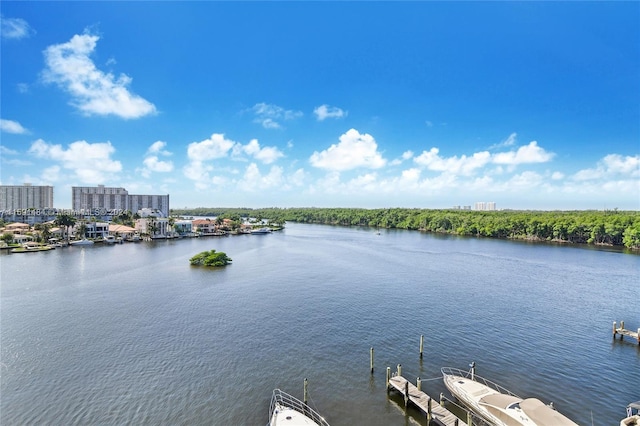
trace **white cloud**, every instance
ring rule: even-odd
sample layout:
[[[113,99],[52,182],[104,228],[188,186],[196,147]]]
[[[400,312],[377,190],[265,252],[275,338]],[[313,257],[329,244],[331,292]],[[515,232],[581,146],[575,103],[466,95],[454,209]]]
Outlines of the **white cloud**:
[[[4,16],[0,16],[1,24],[1,34],[2,38],[11,39],[20,39],[28,37],[35,32],[24,19],[18,18],[5,18]]]
[[[187,154],[190,161],[196,161],[200,162],[220,158],[227,156],[229,152],[234,146],[236,142],[225,138],[223,134],[214,133],[210,138],[199,142],[193,142],[188,145]]]
[[[340,108],[336,107],[329,106],[329,105],[324,104],[315,108],[313,111],[318,121],[323,121],[328,118],[341,118],[346,117],[348,113]]]
[[[253,192],[267,189],[280,187],[283,182],[283,171],[281,167],[277,166],[272,166],[270,170],[266,175],[262,175],[258,167],[255,163],[251,163],[246,169],[244,175],[238,183],[238,187],[244,191]]]
[[[72,97],[71,104],[87,115],[114,115],[127,119],[137,118],[157,112],[155,106],[141,97],[130,92],[127,88],[131,82],[131,78],[122,73],[117,79],[110,73],[105,73],[97,69],[90,56],[95,49],[99,37],[91,34],[73,35],[69,42],[50,46],[44,51],[46,67],[43,73],[44,82],[55,83],[68,92]]]
[[[1,162],[5,164],[16,166],[20,167],[31,166],[33,163],[29,161],[18,159],[7,159],[4,157],[2,157]]]
[[[237,157],[243,153],[252,157],[255,159],[260,161],[265,164],[270,164],[276,161],[285,155],[275,147],[265,147],[261,148],[257,139],[253,139],[246,145],[236,144],[234,147],[234,153]]]
[[[195,182],[196,188],[201,189],[206,189],[212,184],[213,180],[209,173],[213,170],[213,166],[204,163],[207,161],[226,157],[236,144],[236,142],[225,138],[223,134],[213,133],[210,138],[199,142],[193,142],[188,145],[187,151],[187,155],[190,162],[183,169],[184,175],[189,179]]]
[[[626,175],[633,177],[640,177],[640,155],[632,156],[626,156],[624,157],[618,154],[610,154],[603,158],[602,162],[608,173]]]
[[[208,189],[210,184],[212,180],[209,174],[213,169],[213,167],[200,161],[193,160],[183,169],[184,174],[188,179],[193,180],[195,185],[197,189]]]
[[[517,139],[517,133],[514,132],[509,135],[508,138],[504,140],[499,143],[492,145],[489,149],[491,150],[500,148],[505,147],[513,146],[516,143]]]
[[[411,159],[414,155],[413,151],[409,150],[407,151],[406,151],[402,154],[402,158],[403,160],[407,160]]]
[[[470,175],[478,169],[483,167],[491,161],[491,157],[490,153],[486,151],[475,153],[470,157],[463,155],[459,158],[456,156],[444,158],[439,155],[439,149],[434,147],[414,158],[414,162],[419,165],[423,166],[433,171],[448,172],[454,174]]]
[[[3,145],[0,145],[0,154],[5,155],[17,155],[18,153],[18,151],[10,149]]]
[[[48,167],[43,170],[41,177],[45,182],[55,182],[59,180],[60,178],[61,170],[60,166],[56,165],[53,166],[49,167]]]
[[[555,154],[546,152],[544,149],[538,146],[536,141],[531,141],[528,145],[522,146],[516,151],[512,151],[494,154],[492,162],[496,164],[515,165],[531,163],[542,163],[550,161]]]
[[[165,156],[171,156],[172,153],[164,149],[166,142],[162,141],[155,141],[148,149],[143,162],[144,167],[138,171],[145,177],[150,177],[152,172],[167,173],[174,170],[173,162],[160,160],[158,155]]]
[[[524,172],[513,176],[508,180],[507,185],[511,189],[521,190],[525,190],[533,188],[542,185],[545,181],[543,176],[535,172],[529,171]]]
[[[302,186],[304,184],[306,176],[305,170],[301,168],[299,169],[298,169],[292,174],[288,177],[287,181],[291,186],[298,187]]]
[[[609,154],[600,160],[595,168],[579,170],[572,178],[578,181],[584,181],[601,179],[606,178],[612,178],[618,176],[624,176],[632,178],[640,178],[640,155],[632,156],[624,156],[617,154]]]
[[[413,152],[409,150],[410,151],[406,151],[402,154],[401,158],[394,159],[393,161],[389,162],[389,165],[394,166],[402,164],[402,162],[408,160],[412,158],[414,154]]]
[[[301,117],[303,113],[299,111],[287,110],[277,105],[262,103],[258,103],[251,108],[256,117],[253,121],[260,124],[265,128],[270,129],[276,129],[282,127],[280,123],[281,120],[288,121]]]
[[[469,156],[463,155],[461,156],[443,157],[439,155],[439,149],[434,147],[414,158],[415,163],[433,171],[444,172],[469,176],[475,173],[490,164],[496,164],[499,166],[493,172],[499,174],[504,172],[501,166],[506,166],[511,172],[515,166],[522,164],[541,163],[549,161],[553,158],[554,154],[546,152],[544,149],[538,146],[536,141],[532,141],[528,145],[519,147],[517,150],[492,154],[488,151],[477,152]],[[507,140],[494,147],[512,145],[515,141],[516,134],[512,133]]]
[[[245,155],[264,164],[270,164],[285,156],[277,147],[261,147],[257,139],[253,139],[245,145],[225,138],[223,134],[213,134],[209,139],[199,142],[194,142],[188,145],[187,154],[190,162],[183,170],[186,177],[194,181],[197,189],[205,189],[212,184],[221,185],[228,185],[234,181],[220,176],[211,176],[210,172],[214,169],[212,165],[205,163],[209,161],[224,158],[230,155],[232,159],[246,160]],[[247,168],[243,177],[237,184],[246,190],[256,187],[264,187],[270,182],[277,181],[279,175],[280,185],[282,180],[282,168],[272,168],[269,174],[265,176],[260,175],[259,168],[252,162]],[[156,149],[163,149],[157,145]],[[231,169],[232,174],[237,173]]]
[[[360,134],[356,129],[351,129],[341,136],[339,144],[333,144],[326,150],[319,152],[314,152],[310,158],[310,162],[314,167],[336,171],[344,171],[362,167],[374,169],[381,168],[386,164],[386,160],[382,156],[377,150],[377,144],[374,138],[368,134]]]
[[[10,120],[4,119],[0,119],[0,131],[8,133],[17,134],[23,134],[28,133],[27,129],[26,129],[18,122]]]
[[[147,157],[143,160],[144,168],[142,172],[145,177],[149,177],[151,172],[159,172],[164,173],[173,171],[173,163],[170,161],[165,161],[159,160],[158,156],[151,156]]]
[[[112,160],[111,155],[116,151],[110,142],[102,143],[89,143],[85,141],[78,141],[71,143],[66,150],[60,145],[55,145],[49,144],[39,138],[30,146],[29,153],[37,157],[54,161],[58,163],[64,169],[72,170],[76,177],[80,182],[88,184],[96,184],[105,182],[122,170],[121,162]]]
[[[156,141],[148,148],[147,153],[148,154],[158,154],[166,156],[168,156],[172,155],[172,153],[163,149],[166,147],[166,142],[162,141]]]

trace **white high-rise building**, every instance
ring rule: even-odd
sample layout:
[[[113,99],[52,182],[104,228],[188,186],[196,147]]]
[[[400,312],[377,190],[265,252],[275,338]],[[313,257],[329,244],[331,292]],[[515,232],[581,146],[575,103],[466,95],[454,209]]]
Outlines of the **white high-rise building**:
[[[72,187],[72,209],[79,212],[84,211],[88,214],[103,215],[115,215],[125,210],[128,210],[135,214],[140,210],[144,208],[153,209],[159,212],[165,217],[169,217],[169,195],[130,195],[126,189],[117,187],[105,187],[103,184],[96,187]]]
[[[105,187],[103,184],[96,187],[72,187],[72,209],[78,212],[82,211],[109,210],[128,210],[128,192],[123,188]]]
[[[38,209],[53,208],[53,186],[36,186],[26,183],[23,185],[0,185],[0,211],[14,211],[18,209]]]
[[[474,206],[474,210],[483,211],[492,211],[496,210],[496,203],[494,202],[476,202]]]

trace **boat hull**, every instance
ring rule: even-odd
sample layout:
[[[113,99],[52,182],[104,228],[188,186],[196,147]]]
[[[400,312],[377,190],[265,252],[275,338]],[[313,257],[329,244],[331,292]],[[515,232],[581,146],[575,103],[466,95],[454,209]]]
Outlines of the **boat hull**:
[[[576,426],[578,425],[550,406],[535,398],[521,398],[495,383],[469,372],[448,368],[442,369],[444,383],[448,390],[465,406],[483,420],[493,426],[541,426],[545,425],[566,426]]]
[[[272,396],[269,419],[269,426],[329,426],[322,416],[303,402],[284,392],[279,389],[275,389]]]

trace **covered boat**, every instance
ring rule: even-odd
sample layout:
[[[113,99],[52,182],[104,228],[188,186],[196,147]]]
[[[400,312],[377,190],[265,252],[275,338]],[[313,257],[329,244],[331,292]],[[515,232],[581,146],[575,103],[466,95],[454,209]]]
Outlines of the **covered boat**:
[[[272,396],[269,415],[269,426],[305,426],[309,425],[326,426],[330,426],[321,415],[311,408],[305,403],[284,392],[279,389],[275,389]]]
[[[457,399],[475,414],[491,425],[498,426],[540,426],[544,425],[565,426],[577,426],[577,424],[566,417],[552,407],[535,398],[529,398],[523,399],[499,385],[475,374],[475,365],[472,364],[471,370],[466,372],[458,369],[446,367],[441,369],[445,386]]]
[[[631,403],[627,406],[627,416],[620,421],[620,426],[640,426],[640,401],[635,402]]]

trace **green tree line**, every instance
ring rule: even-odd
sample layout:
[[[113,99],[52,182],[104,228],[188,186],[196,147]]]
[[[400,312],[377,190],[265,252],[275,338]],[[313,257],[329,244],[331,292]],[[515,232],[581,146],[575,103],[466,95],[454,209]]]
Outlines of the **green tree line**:
[[[402,229],[467,236],[538,241],[551,241],[599,245],[622,246],[635,250],[640,249],[640,211],[601,211],[484,211],[398,208],[376,209],[341,208],[266,208],[260,209],[238,208],[198,208],[189,210],[173,210],[174,214],[205,216],[218,216],[233,215],[266,219],[279,223],[287,221],[348,226],[361,226]]]

